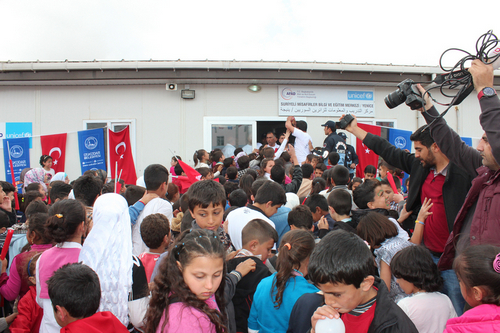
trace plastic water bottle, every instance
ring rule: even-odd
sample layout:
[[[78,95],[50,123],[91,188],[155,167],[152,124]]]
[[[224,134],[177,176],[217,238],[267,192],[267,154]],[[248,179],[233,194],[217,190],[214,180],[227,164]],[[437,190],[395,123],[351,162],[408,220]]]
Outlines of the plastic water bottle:
[[[318,320],[315,328],[315,332],[318,333],[345,333],[345,327],[342,320],[340,318],[338,319],[335,318],[331,319],[327,317],[327,318],[322,320]]]

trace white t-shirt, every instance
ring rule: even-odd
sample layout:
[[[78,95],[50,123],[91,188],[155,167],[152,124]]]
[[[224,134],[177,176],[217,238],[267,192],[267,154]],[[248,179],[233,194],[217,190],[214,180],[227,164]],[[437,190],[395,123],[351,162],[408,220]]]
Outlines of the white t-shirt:
[[[144,208],[138,217],[136,224],[132,226],[133,255],[138,256],[144,252],[149,251],[149,248],[145,244],[142,239],[140,231],[140,228],[143,220],[146,216],[157,213],[160,213],[164,215],[168,218],[169,222],[171,222],[173,217],[173,212],[172,205],[167,201],[163,199],[159,198],[155,198],[150,201]]]
[[[457,317],[455,310],[448,296],[438,292],[421,292],[404,298],[397,303],[401,308],[413,322],[420,333],[428,333],[441,332],[445,329],[447,320],[451,318]]]
[[[275,224],[266,216],[260,212],[250,208],[246,207],[241,207],[230,212],[227,217],[226,220],[228,224],[228,233],[231,239],[231,241],[236,250],[242,249],[242,230],[246,225],[249,222],[254,219],[261,219],[267,222],[275,229]]]
[[[295,151],[299,164],[300,165],[305,161],[307,156],[310,152],[309,147],[309,142],[312,142],[312,138],[309,134],[304,132],[297,128],[294,128],[294,130],[292,134],[296,138],[294,147]]]

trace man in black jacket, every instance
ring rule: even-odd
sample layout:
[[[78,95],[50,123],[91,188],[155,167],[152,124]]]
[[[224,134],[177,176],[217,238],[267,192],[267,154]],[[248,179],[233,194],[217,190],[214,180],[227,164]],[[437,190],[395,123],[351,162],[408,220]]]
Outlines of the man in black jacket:
[[[381,137],[368,133],[357,126],[357,119],[354,119],[346,129],[346,130],[355,135],[358,139],[363,140],[364,145],[383,158],[389,164],[411,175],[411,184],[405,210],[417,212],[425,198],[431,199],[433,206],[430,210],[432,214],[425,222],[423,241],[425,245],[431,252],[436,263],[443,252],[450,232],[452,231],[454,221],[464,201],[471,184],[472,177],[449,160],[441,151],[430,135],[430,131],[422,126],[409,137],[414,142],[415,154],[397,148]],[[454,288],[456,277],[450,277],[449,281],[445,276],[445,286],[443,290],[451,299],[458,314],[462,312],[463,306],[463,299],[459,291]],[[408,219],[402,222],[405,229],[413,229],[413,221]]]

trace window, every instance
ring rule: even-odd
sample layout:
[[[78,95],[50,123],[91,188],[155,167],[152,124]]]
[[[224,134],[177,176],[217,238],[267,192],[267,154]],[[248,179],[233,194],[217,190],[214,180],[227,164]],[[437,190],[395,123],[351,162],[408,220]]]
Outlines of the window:
[[[106,142],[105,147],[105,151],[107,158],[107,164],[108,174],[110,174],[110,170],[109,165],[110,164],[109,157],[107,153],[108,146],[107,137],[107,130],[108,128],[115,132],[121,131],[122,130],[129,126],[130,138],[132,149],[132,155],[135,163],[137,164],[136,155],[136,119],[131,119],[127,120],[83,120],[83,130],[89,129],[104,128],[104,138]]]
[[[223,136],[217,136],[217,146],[222,147],[220,146],[224,146],[224,141],[225,137]]]

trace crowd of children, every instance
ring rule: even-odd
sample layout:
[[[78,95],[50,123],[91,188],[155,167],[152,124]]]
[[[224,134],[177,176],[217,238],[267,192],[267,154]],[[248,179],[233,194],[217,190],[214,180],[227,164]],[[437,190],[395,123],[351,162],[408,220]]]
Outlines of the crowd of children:
[[[69,184],[66,173],[53,174],[50,157],[41,156],[41,167],[24,172],[24,201],[19,212],[14,209],[13,194],[17,188],[6,182],[0,182],[0,239],[3,245],[8,228],[15,229],[6,260],[1,261],[0,293],[6,301],[5,318],[0,319],[0,330],[9,327],[11,332],[245,332],[314,332],[317,322],[326,318],[341,318],[347,332],[496,332],[500,326],[500,248],[490,245],[469,246],[455,258],[454,266],[464,298],[471,309],[459,317],[449,298],[442,291],[443,281],[429,250],[421,242],[426,218],[432,214],[432,202],[425,198],[414,226],[401,226],[407,214],[401,172],[381,160],[377,168],[369,165],[364,171],[364,178],[353,178],[348,168],[338,164],[338,154],[330,153],[326,167],[321,156],[310,154],[300,166],[293,148],[277,150],[263,146],[257,155],[235,150],[235,156],[226,158],[221,151],[197,150],[193,157],[196,170],[185,164],[180,156],[172,157],[170,171],[160,163],[148,166],[137,184],[123,184],[120,194],[114,194],[103,172],[88,172]],[[199,174],[198,181],[186,181],[193,172]]]

